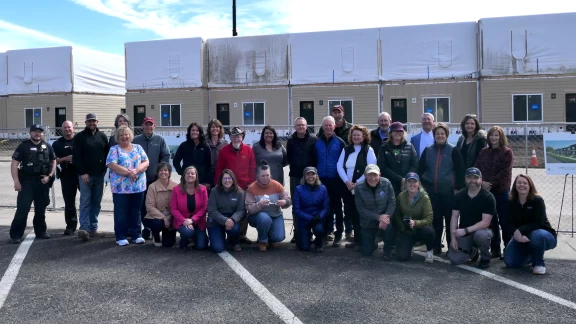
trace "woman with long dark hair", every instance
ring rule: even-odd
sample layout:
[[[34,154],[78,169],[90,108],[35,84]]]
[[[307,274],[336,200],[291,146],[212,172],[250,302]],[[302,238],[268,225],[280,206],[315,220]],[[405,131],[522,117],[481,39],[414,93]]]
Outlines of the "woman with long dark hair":
[[[183,170],[190,166],[194,166],[198,172],[199,182],[208,189],[210,188],[214,180],[213,177],[211,151],[206,142],[204,130],[200,124],[196,122],[192,122],[188,127],[186,135],[186,141],[180,144],[176,152],[173,160],[173,164],[177,173],[182,176]]]
[[[461,153],[464,164],[464,169],[466,169],[474,166],[477,158],[481,150],[487,146],[486,132],[482,130],[478,118],[473,114],[469,114],[465,116],[460,125],[461,131],[461,135],[458,140],[456,147]]]
[[[284,186],[284,172],[283,167],[288,165],[288,160],[286,150],[283,145],[279,142],[276,130],[270,126],[265,126],[261,133],[260,141],[253,146],[254,154],[256,161],[266,160],[270,168],[271,177]]]

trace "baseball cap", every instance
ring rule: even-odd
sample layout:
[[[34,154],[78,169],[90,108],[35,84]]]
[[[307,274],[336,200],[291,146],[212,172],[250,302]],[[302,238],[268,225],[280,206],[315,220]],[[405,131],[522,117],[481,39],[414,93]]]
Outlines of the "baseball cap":
[[[146,117],[145,117],[142,124],[144,125],[145,123],[149,122],[153,124],[155,124],[155,121],[153,117],[148,117],[150,116]]]
[[[413,179],[419,181],[420,181],[418,174],[414,172],[410,172],[406,174],[405,179],[407,181],[411,179]]]
[[[342,106],[343,105],[335,105],[332,107],[332,111],[336,110],[340,110],[340,111],[344,112],[344,110]]]
[[[97,115],[94,113],[88,113],[86,116],[86,117],[85,121],[94,120],[98,121]]]
[[[44,127],[42,125],[38,124],[33,124],[32,126],[31,124],[30,131],[38,131],[38,130],[43,132],[44,131]]]
[[[310,172],[315,173],[313,174],[317,174],[317,169],[315,167],[311,166],[304,168],[304,175],[305,175]]]
[[[380,175],[380,170],[378,166],[374,164],[370,164],[366,166],[365,170],[365,174],[369,174],[372,173]]]
[[[478,168],[472,167],[470,168],[468,168],[465,173],[465,176],[475,176],[479,178],[483,177],[481,172]]]

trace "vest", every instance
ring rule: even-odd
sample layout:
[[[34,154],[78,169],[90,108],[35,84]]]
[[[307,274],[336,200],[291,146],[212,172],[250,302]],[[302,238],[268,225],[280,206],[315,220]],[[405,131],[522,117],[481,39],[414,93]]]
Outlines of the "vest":
[[[357,157],[353,175],[352,180],[355,183],[364,173],[365,169],[367,165],[367,156],[369,149],[369,144],[362,144],[361,149]],[[346,169],[346,163],[348,158],[350,154],[354,152],[354,145],[349,145],[344,148],[345,154],[343,164],[344,162],[344,169]]]
[[[31,179],[36,179],[42,175],[47,175],[51,172],[50,165],[50,152],[48,148],[48,144],[43,141],[38,145],[33,144],[31,140],[24,142],[26,145],[25,154],[20,165],[20,170],[21,174],[24,178]]]

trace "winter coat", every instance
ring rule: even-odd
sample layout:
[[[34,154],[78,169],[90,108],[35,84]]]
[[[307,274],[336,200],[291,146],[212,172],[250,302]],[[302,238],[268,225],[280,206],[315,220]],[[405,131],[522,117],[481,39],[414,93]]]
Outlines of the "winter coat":
[[[414,233],[414,231],[407,230],[403,221],[404,218],[411,218],[415,222],[413,229],[421,228],[427,225],[432,225],[433,216],[433,212],[430,198],[424,190],[422,190],[418,193],[414,202],[409,201],[409,194],[407,190],[403,190],[398,196],[396,202],[396,208],[394,213],[393,222],[394,228],[406,233]]]
[[[327,188],[323,185],[313,187],[307,184],[303,184],[296,187],[292,201],[293,205],[293,212],[297,219],[297,224],[300,225],[306,226],[314,216],[319,215],[322,221],[329,212],[329,200]]]
[[[458,140],[456,147],[463,157],[464,161],[464,169],[468,168],[473,167],[480,152],[483,148],[487,147],[487,134],[484,130],[480,130],[473,138],[472,142],[468,146],[468,150],[464,153],[461,151],[466,139],[465,135],[461,135]]]
[[[387,141],[380,149],[377,160],[377,164],[380,169],[382,176],[390,180],[397,196],[401,191],[401,187],[402,179],[410,172],[416,172],[418,169],[418,157],[413,145],[405,141],[398,146],[394,146],[391,141]]]

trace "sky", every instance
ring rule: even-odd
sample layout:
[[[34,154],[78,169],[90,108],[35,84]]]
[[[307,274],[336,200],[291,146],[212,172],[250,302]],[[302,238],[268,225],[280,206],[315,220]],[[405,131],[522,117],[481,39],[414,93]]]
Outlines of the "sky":
[[[0,2],[0,53],[8,50],[71,45],[119,55],[124,55],[124,43],[128,42],[159,39],[192,37],[215,38],[232,36],[232,0],[15,0],[11,1],[5,0]],[[537,1],[533,0],[488,0],[475,2],[456,0],[404,0],[400,1],[378,0],[237,0],[237,24],[238,36],[245,36],[380,27],[472,21],[477,21],[482,18],[566,12],[576,12],[576,1],[558,0]]]

